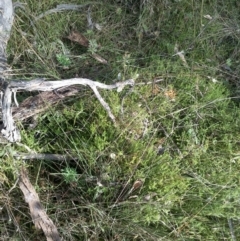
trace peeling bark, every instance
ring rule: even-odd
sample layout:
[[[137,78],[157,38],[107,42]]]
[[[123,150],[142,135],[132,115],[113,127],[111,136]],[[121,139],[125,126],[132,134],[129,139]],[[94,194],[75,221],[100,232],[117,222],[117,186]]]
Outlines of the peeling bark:
[[[22,102],[19,106],[20,107],[13,107],[13,112],[12,110],[14,120],[17,121],[22,121],[27,119],[47,110],[50,106],[52,107],[61,101],[65,100],[68,97],[75,96],[80,93],[81,89],[78,87],[66,87],[54,92],[55,91],[42,92],[34,96],[29,97]]]
[[[1,98],[0,105],[4,111],[2,111],[3,127],[1,132],[4,137],[11,142],[20,141],[21,137],[19,132],[17,129],[12,116],[11,109],[11,91],[9,88],[9,84],[7,80],[7,72],[8,68],[7,63],[7,58],[6,51],[7,43],[10,37],[10,32],[12,27],[14,15],[13,17],[13,6],[11,0],[1,0],[0,3],[0,80]]]

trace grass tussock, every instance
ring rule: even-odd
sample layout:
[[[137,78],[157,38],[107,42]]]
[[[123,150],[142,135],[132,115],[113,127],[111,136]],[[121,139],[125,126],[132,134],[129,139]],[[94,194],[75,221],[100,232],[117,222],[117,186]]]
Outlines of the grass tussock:
[[[24,145],[39,153],[56,153],[77,156],[78,160],[56,162],[50,161],[26,161],[30,176],[48,213],[58,228],[64,240],[236,240],[240,239],[239,220],[239,160],[240,117],[239,104],[239,67],[240,21],[238,16],[239,2],[235,1],[140,0],[96,1],[78,11],[68,11],[50,14],[38,20],[37,16],[63,2],[54,0],[40,2],[33,0],[22,0],[24,8],[16,9],[14,28],[8,45],[9,63],[13,70],[14,78],[25,78],[44,77],[50,79],[60,79],[80,76],[107,83],[136,77],[136,83],[146,83],[152,81],[151,85],[138,85],[118,93],[114,91],[101,91],[117,119],[117,127],[113,126],[107,114],[90,90],[83,88],[81,95],[58,105],[38,117],[38,124],[34,129],[30,129],[27,123],[23,123],[21,131]],[[0,231],[5,240],[44,240],[43,236],[34,232],[28,210],[17,187],[12,189],[17,177],[17,171],[22,162],[12,159],[12,153],[16,151],[27,151],[14,146],[5,146],[0,154],[1,158],[0,186],[1,190],[0,202],[1,208]],[[80,46],[66,38],[73,28],[89,39],[90,47]],[[108,64],[103,64],[92,57],[93,52],[107,60]],[[88,10],[96,27],[89,29],[87,18]],[[89,1],[74,0],[72,4],[83,4]]]

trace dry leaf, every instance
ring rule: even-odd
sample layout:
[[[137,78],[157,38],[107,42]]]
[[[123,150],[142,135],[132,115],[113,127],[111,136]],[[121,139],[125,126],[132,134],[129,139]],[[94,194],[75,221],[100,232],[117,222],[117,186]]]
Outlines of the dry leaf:
[[[134,182],[133,186],[133,190],[135,190],[139,188],[143,185],[143,182],[140,180],[138,180]]]
[[[143,199],[146,201],[150,201],[151,199],[157,195],[157,193],[150,193],[146,195],[146,197],[145,195]]]
[[[75,42],[76,42],[83,46],[88,47],[89,45],[89,40],[83,35],[77,31],[71,31],[71,32],[67,38],[72,41]]]
[[[142,188],[143,182],[140,180],[136,180],[138,181],[135,181],[132,187],[128,193],[128,195],[132,193],[134,191],[140,188],[141,186]]]
[[[157,95],[160,91],[160,89],[155,83],[152,88],[152,93],[153,95]]]
[[[75,42],[76,42],[85,47],[89,47],[89,40],[83,35],[77,31],[71,31],[71,32],[67,38],[72,41]],[[99,62],[103,64],[108,64],[107,60],[106,60],[97,54],[96,53],[92,53],[93,58],[94,58]]]
[[[103,27],[99,24],[97,23],[96,22],[95,27],[96,29],[100,31],[101,31]]]
[[[171,89],[166,91],[165,90],[164,94],[166,97],[172,100],[175,100],[176,94],[175,90]]]
[[[148,193],[145,197],[144,195],[144,200],[146,201],[150,201],[151,197],[150,193],[149,195]]]

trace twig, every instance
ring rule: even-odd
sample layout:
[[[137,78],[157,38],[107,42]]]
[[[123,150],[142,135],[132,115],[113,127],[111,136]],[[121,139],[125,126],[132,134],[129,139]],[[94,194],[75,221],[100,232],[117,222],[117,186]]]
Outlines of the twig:
[[[91,7],[89,6],[87,13],[87,20],[89,29],[93,29],[94,25],[92,21],[91,14]]]
[[[96,87],[97,86],[90,86],[93,91],[98,99],[99,101],[107,112],[109,116],[112,120],[114,123],[115,125],[116,123],[115,118],[111,111],[110,107],[109,106],[104,100],[101,96]]]
[[[10,194],[11,193],[13,189],[15,189],[19,181],[19,177],[18,176],[13,186],[9,189],[8,194]]]
[[[95,4],[98,2],[89,2],[81,5],[71,4],[61,4],[57,5],[57,7],[53,9],[48,10],[45,12],[36,17],[35,20],[37,21],[42,18],[50,14],[60,12],[67,11],[65,10],[80,11],[81,9],[82,8],[88,6],[91,4]]]
[[[145,85],[154,84],[164,81],[164,79],[159,79],[151,81],[145,83],[143,82],[137,83],[134,85]]]
[[[77,158],[79,157],[68,155],[53,154],[35,153],[14,153],[13,156],[18,159],[27,160],[31,159],[42,160],[62,161],[75,160],[79,159]]]

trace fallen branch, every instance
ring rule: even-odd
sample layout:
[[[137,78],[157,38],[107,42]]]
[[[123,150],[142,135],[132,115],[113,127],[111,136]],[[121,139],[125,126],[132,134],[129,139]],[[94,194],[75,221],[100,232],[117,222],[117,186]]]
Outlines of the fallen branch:
[[[61,241],[61,239],[57,229],[53,222],[48,216],[43,208],[38,195],[31,183],[28,177],[26,170],[23,167],[20,172],[19,186],[24,195],[26,203],[27,202],[28,203],[32,220],[35,225],[36,229],[41,230],[43,231],[47,239],[47,241]]]
[[[16,153],[12,156],[18,159],[27,160],[31,159],[42,160],[59,161],[63,161],[76,160],[79,158],[69,155],[52,154],[36,153]]]
[[[22,121],[34,116],[46,110],[51,106],[52,107],[61,101],[63,101],[68,97],[79,95],[82,89],[80,86],[72,86],[68,87],[64,87],[56,91],[42,92],[34,96],[31,96],[27,98],[21,103],[20,103],[19,107],[12,107],[12,114],[15,121]],[[164,81],[163,79],[158,79],[146,83],[142,82],[138,83],[135,83],[135,86],[142,85],[147,85]]]
[[[74,79],[69,79],[58,81],[45,81],[45,79],[36,79],[29,81],[11,81],[8,83],[4,82],[3,88],[2,106],[3,128],[1,132],[4,138],[5,138],[10,142],[20,142],[21,138],[20,133],[17,129],[12,115],[12,105],[11,107],[12,99],[12,95],[15,96],[17,91],[23,90],[26,91],[51,91],[75,85],[80,85],[89,86],[94,92],[99,101],[107,112],[109,116],[115,124],[115,118],[111,111],[111,110],[108,104],[101,96],[97,88],[112,90],[113,89],[117,89],[118,92],[122,91],[124,87],[128,85],[133,86],[134,84],[134,80],[130,79],[123,82],[118,82],[112,85],[108,85],[95,81],[89,79],[81,78],[72,78]],[[16,101],[16,107],[18,104],[14,96],[15,103]]]
[[[134,85],[134,80],[132,79],[127,80],[122,82],[118,82],[111,85],[107,85],[103,83],[84,78],[71,78],[73,79],[69,79],[57,81],[45,81],[45,79],[36,79],[29,81],[11,81],[8,86],[13,91],[23,90],[26,91],[50,91],[55,90],[59,88],[75,85],[87,85],[91,87],[98,87],[98,88],[110,90],[115,89],[119,92],[127,85]]]

